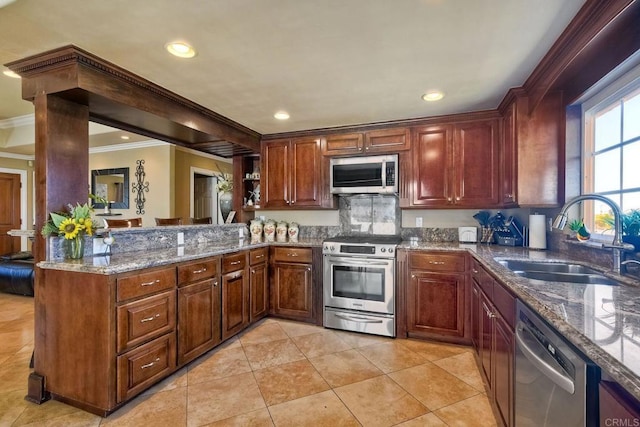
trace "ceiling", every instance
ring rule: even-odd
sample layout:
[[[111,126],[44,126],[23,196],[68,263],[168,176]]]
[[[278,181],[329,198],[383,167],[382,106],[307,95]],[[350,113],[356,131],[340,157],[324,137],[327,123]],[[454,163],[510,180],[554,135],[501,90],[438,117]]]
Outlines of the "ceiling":
[[[265,134],[441,115],[496,108],[510,87],[520,87],[586,0],[476,0],[472,1],[450,0],[212,0],[155,0],[151,2],[124,0],[2,0],[0,11],[0,65],[71,43],[260,133]],[[32,103],[21,100],[19,80],[0,75],[0,121],[33,113]],[[173,58],[164,49],[165,43],[175,40],[187,41],[199,51],[194,59]],[[442,101],[427,103],[420,98],[429,89],[439,89],[446,94]],[[285,109],[292,117],[286,121],[275,120],[272,114]]]

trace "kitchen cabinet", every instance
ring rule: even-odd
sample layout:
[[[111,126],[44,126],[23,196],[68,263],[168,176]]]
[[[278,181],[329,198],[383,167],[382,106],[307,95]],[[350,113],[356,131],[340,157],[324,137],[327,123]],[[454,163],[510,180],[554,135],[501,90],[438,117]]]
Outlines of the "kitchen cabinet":
[[[412,207],[467,208],[500,207],[499,152],[500,154],[499,123],[496,118],[476,121],[424,127],[413,129],[413,190]]]
[[[221,342],[221,307],[220,266],[220,256],[208,259],[182,264],[177,267],[178,277],[178,327],[177,331],[178,345],[177,364],[181,366],[210,350]]]
[[[617,383],[613,381],[603,379],[599,384],[599,410],[600,426],[633,426],[638,425],[640,418],[640,402],[632,396]]]
[[[255,217],[256,203],[255,197],[256,191],[260,192],[260,156],[257,154],[253,155],[238,155],[233,157],[233,182],[238,184],[234,185],[232,192],[233,196],[232,202],[233,209],[237,212],[233,222],[242,223],[247,223]],[[248,200],[252,200],[252,205],[247,205]]]
[[[472,301],[476,304],[471,306],[471,310],[477,313],[471,317],[478,319],[477,323],[472,323],[472,335],[477,337],[477,349],[481,373],[490,391],[490,396],[494,402],[495,412],[502,425],[509,426],[514,425],[514,339],[515,317],[515,297],[504,287],[490,276],[478,262],[473,259],[472,264],[472,286],[477,294],[477,298],[472,297]]]
[[[338,156],[368,154],[390,154],[399,152],[409,150],[411,145],[411,140],[409,128],[389,128],[359,133],[340,134],[330,135],[326,137],[322,146],[322,154],[326,156]]]
[[[321,138],[309,138],[265,141],[262,150],[262,176],[261,187],[262,195],[261,208],[314,208],[333,207],[332,198],[328,193],[328,179],[325,175],[326,161],[321,154],[320,148]]]
[[[222,294],[222,340],[225,340],[241,331],[249,325],[249,285],[247,275],[247,251],[242,251],[235,253],[222,255],[222,274],[221,278]]]
[[[457,254],[451,253],[410,251],[408,256],[409,274],[407,297],[407,333],[409,337],[424,338],[434,338],[452,342],[467,343],[469,338],[465,325],[467,310],[466,270],[467,256],[464,252]]]
[[[312,248],[290,247],[272,247],[270,257],[271,262],[270,291],[271,297],[270,312],[273,316],[308,322],[314,322],[315,310],[314,311]]]
[[[268,264],[268,247],[253,249],[249,251],[249,262],[250,306],[249,321],[253,323],[267,315],[269,307],[269,299]]]

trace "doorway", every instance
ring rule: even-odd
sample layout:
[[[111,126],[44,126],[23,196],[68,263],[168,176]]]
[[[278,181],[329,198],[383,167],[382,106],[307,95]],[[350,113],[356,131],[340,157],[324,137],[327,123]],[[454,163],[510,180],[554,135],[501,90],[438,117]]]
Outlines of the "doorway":
[[[26,250],[26,240],[23,244],[21,237],[14,237],[7,235],[8,230],[21,229],[26,220],[23,221],[23,216],[26,212],[26,207],[23,208],[22,200],[26,201],[26,195],[23,195],[23,186],[26,191],[26,172],[17,170],[0,169],[0,205],[4,207],[0,212],[0,255],[10,254],[22,250]],[[24,185],[21,184],[24,180]]]
[[[214,224],[220,223],[221,217],[218,212],[217,193],[216,185],[217,179],[213,171],[191,167],[191,200],[190,213],[192,218],[198,218],[211,217]]]

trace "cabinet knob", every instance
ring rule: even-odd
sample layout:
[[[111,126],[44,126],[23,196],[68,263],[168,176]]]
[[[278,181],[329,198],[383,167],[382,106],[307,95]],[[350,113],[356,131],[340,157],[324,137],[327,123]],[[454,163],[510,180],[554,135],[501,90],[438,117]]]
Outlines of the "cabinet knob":
[[[216,287],[218,286],[218,281],[217,280],[213,282],[213,286]]]
[[[358,147],[358,151],[362,151],[362,147]]]
[[[475,274],[478,274],[478,270],[474,269],[471,271]]]
[[[368,151],[370,147],[367,147],[364,149]]]
[[[414,275],[413,273],[411,276],[412,279],[415,279],[416,277],[415,273]]]
[[[311,271],[311,267],[308,267],[307,270],[308,271],[310,272]]]
[[[294,204],[295,202],[296,201],[291,201],[290,204]]]
[[[448,197],[447,200],[447,202],[451,203],[452,202],[452,198],[450,197]]]
[[[457,196],[456,199],[456,201],[460,201],[461,200],[460,196]]]

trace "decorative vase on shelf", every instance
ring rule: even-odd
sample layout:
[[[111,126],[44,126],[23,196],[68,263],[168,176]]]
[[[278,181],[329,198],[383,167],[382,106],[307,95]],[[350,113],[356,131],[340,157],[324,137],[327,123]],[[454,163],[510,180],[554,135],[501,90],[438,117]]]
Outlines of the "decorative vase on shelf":
[[[219,197],[219,201],[220,211],[222,215],[223,221],[225,223],[227,219],[231,210],[232,210],[232,194],[230,193],[222,193]]]
[[[66,244],[65,253],[65,257],[68,259],[74,259],[72,260],[82,259],[84,256],[84,236],[80,236],[70,239],[65,239],[65,246]]]

